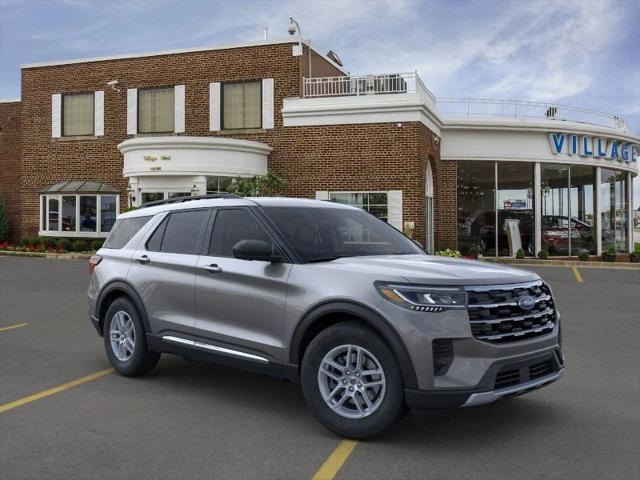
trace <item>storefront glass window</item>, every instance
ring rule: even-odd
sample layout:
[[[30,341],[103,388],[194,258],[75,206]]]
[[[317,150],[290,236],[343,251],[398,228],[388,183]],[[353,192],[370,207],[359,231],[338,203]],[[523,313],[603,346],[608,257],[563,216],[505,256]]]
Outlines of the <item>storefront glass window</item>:
[[[150,202],[162,200],[164,199],[164,192],[143,192],[141,196],[143,205],[144,204]]]
[[[167,194],[167,198],[169,199],[183,197],[191,196],[191,193],[189,192],[168,192]]]
[[[527,255],[535,255],[534,175],[533,163],[521,162],[498,162],[498,199],[497,203],[498,213],[498,256],[514,256],[521,247]]]
[[[80,196],[80,231],[96,232],[97,224],[97,198],[94,196]]]
[[[388,221],[388,198],[387,193],[383,192],[330,192],[329,196],[330,200],[343,204],[354,206],[365,210],[379,218],[385,221]]]
[[[550,255],[569,255],[569,165],[547,164],[541,163],[541,210],[542,214],[541,229],[542,249],[548,251]]]
[[[458,218],[458,248],[465,254],[470,247],[475,246],[486,256],[495,256],[496,252],[495,231],[496,220],[495,209],[495,163],[487,161],[458,161],[458,191],[457,196]]]
[[[628,197],[628,173],[603,168],[601,171],[601,197],[602,231],[602,241],[603,253],[613,248],[617,252],[626,252],[628,249],[628,218],[629,214]]]
[[[582,249],[586,250],[591,254],[597,254],[597,249],[596,241],[597,235],[594,215],[595,209],[595,197],[594,193],[595,177],[595,168],[590,166],[572,165],[570,168],[570,204],[571,220],[570,255],[576,256]]]
[[[233,182],[233,177],[223,176],[208,176],[207,179],[207,194],[223,193],[227,192],[228,186]]]
[[[102,232],[110,232],[115,222],[116,218],[117,208],[116,210],[117,201],[117,197],[114,195],[110,195],[108,196],[101,196],[101,223],[100,228]]]

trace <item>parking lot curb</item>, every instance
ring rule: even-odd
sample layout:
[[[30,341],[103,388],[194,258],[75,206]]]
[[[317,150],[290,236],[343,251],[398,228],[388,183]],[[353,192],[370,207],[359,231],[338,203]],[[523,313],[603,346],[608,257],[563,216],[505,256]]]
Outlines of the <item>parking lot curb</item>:
[[[91,252],[65,253],[54,253],[32,252],[25,252],[6,250],[0,250],[0,256],[7,256],[30,257],[50,258],[63,259],[88,259],[94,254]]]
[[[561,260],[547,260],[521,259],[503,258],[505,259],[485,258],[484,261],[495,263],[511,265],[534,266],[563,266],[587,268],[618,269],[640,269],[640,263],[622,262],[583,261]]]

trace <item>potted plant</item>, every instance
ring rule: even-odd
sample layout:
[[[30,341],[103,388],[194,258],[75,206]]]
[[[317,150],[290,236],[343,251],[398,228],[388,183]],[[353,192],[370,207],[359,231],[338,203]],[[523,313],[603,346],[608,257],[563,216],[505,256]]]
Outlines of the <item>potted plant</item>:
[[[640,263],[640,244],[636,244],[636,248],[635,251],[631,252],[629,255],[630,261],[634,263]]]
[[[466,257],[469,259],[477,259],[480,253],[479,249],[474,245],[468,249]]]
[[[548,258],[549,254],[549,253],[547,250],[543,249],[538,252],[538,258],[542,260],[546,260]]]
[[[610,245],[604,253],[603,251],[603,261],[608,262],[615,262],[617,255],[615,247],[616,246]]]
[[[588,250],[584,249],[580,249],[578,253],[578,257],[580,261],[588,261],[590,254]]]

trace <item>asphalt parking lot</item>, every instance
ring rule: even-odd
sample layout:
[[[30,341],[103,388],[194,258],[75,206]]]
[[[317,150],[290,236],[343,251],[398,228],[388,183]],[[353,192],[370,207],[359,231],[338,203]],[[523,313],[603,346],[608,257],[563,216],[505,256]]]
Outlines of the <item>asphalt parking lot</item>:
[[[640,270],[580,268],[577,275],[570,267],[534,267],[553,287],[563,318],[563,334],[567,371],[562,381],[526,396],[419,421],[407,416],[395,429],[375,440],[346,445],[318,423],[307,409],[297,385],[229,369],[190,364],[177,357],[164,356],[156,369],[146,378],[127,379],[109,372],[102,342],[86,319],[85,293],[88,275],[86,261],[0,257],[0,476],[5,479],[38,478],[176,479],[180,478],[253,479],[311,479],[340,444],[346,460],[334,477],[338,479],[516,479],[640,479]],[[45,391],[50,394],[38,399],[32,395]],[[81,378],[79,385],[66,385]]]

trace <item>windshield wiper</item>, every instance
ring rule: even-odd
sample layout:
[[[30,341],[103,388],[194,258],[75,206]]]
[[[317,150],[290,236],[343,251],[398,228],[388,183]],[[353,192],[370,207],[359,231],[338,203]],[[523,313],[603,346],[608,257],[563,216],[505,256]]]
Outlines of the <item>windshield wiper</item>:
[[[350,257],[353,255],[338,255],[336,256],[324,257],[318,258],[314,258],[307,261],[307,263],[311,263],[328,262],[342,258]]]

